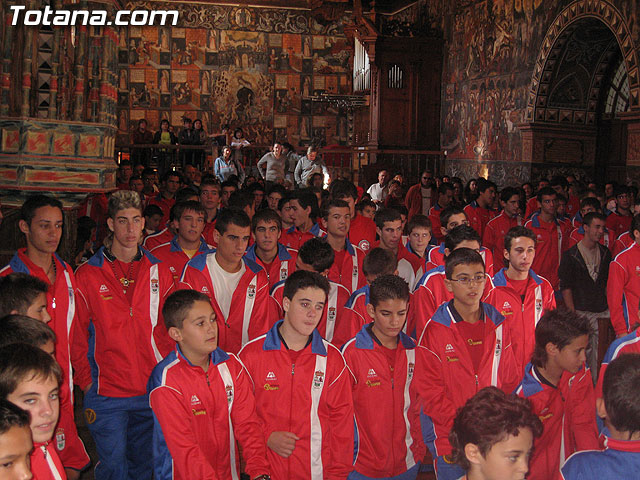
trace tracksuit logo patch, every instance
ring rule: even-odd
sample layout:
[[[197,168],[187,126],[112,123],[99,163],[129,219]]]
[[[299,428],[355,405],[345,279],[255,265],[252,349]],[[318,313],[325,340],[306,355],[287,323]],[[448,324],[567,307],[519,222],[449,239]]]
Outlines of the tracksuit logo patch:
[[[191,398],[191,404],[192,406],[196,405],[200,405],[201,403],[200,399],[194,393]]]
[[[102,293],[108,293],[109,291],[106,285],[102,284],[100,287],[99,292]]]
[[[316,389],[322,388],[324,381],[324,377],[325,373],[322,371],[315,371],[314,373],[313,384],[313,388]]]
[[[495,355],[496,357],[500,356],[502,347],[501,345],[501,341],[500,339],[496,339]]]
[[[411,361],[408,365],[408,379],[409,381],[412,380],[414,372],[415,364],[412,362]]]
[[[56,439],[56,447],[58,450],[62,450],[65,448],[66,444],[66,440],[65,436],[64,429],[59,427],[56,431],[55,437]]]
[[[329,307],[328,312],[328,320],[330,321],[334,321],[336,317],[336,308],[334,307]]]
[[[159,283],[158,279],[151,279],[151,291],[154,295],[158,294],[159,288]]]
[[[256,291],[256,287],[255,284],[251,283],[247,289],[247,295],[249,299],[253,299],[255,296]]]
[[[231,404],[233,401],[234,393],[233,388],[234,387],[230,385],[226,385],[225,388],[228,403]]]
[[[279,390],[279,385],[277,384],[269,383],[272,382],[277,382],[277,377],[273,371],[269,371],[265,379],[265,383],[263,387],[265,391],[274,391]]]

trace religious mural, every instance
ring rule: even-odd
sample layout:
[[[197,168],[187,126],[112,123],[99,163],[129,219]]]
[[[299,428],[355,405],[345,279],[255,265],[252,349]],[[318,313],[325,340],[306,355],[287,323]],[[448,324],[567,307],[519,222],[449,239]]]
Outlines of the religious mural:
[[[286,139],[296,147],[311,144],[347,144],[346,112],[312,102],[309,97],[323,93],[347,94],[351,92],[350,47],[341,29],[343,18],[334,12],[334,20],[328,20],[325,15],[314,18],[307,12],[270,9],[235,8],[202,4],[178,5],[180,12],[179,25],[174,27],[130,27],[120,32],[118,50],[118,76],[119,142],[128,144],[127,132],[135,128],[139,119],[146,118],[152,130],[156,130],[161,119],[167,119],[178,132],[184,117],[201,118],[206,132],[219,134],[222,125],[229,124],[231,128],[242,127],[246,138],[256,145],[269,145],[276,139]],[[128,8],[150,8],[146,2],[130,2]],[[154,8],[161,8],[164,4],[154,1]]]

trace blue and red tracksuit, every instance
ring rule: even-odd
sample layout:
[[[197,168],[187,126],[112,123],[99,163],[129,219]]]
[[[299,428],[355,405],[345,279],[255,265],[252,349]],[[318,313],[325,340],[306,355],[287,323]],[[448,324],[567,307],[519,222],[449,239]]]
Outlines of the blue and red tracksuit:
[[[561,224],[556,220],[549,222],[545,222],[539,218],[539,213],[535,213],[525,225],[536,234],[536,254],[531,268],[539,275],[547,279],[556,291],[559,287],[559,278],[558,273],[563,245],[566,241],[565,236],[565,232]]]
[[[563,247],[563,251],[567,250],[575,245],[584,238],[585,234],[584,226],[580,224],[580,227],[574,228],[569,235],[568,240]],[[604,234],[600,240],[599,243],[612,250],[614,243],[614,237],[610,231],[605,228]]]
[[[293,226],[288,229],[283,231],[279,240],[281,244],[288,248],[292,248],[298,251],[302,245],[308,240],[321,235],[320,226],[316,223],[306,232],[300,231],[297,227]]]
[[[503,212],[489,221],[486,225],[482,239],[482,245],[491,251],[493,259],[502,259],[504,256],[504,239],[507,232],[512,228],[516,226],[520,226],[524,224],[522,217],[518,216],[512,217],[508,216]]]
[[[74,418],[73,395],[73,383],[70,353],[70,337],[72,326],[77,319],[76,308],[76,283],[74,274],[70,266],[63,261],[56,253],[51,257],[56,267],[56,277],[52,285],[47,274],[41,267],[30,261],[25,248],[17,250],[7,266],[0,270],[0,276],[5,276],[15,272],[31,275],[43,281],[48,287],[47,296],[47,311],[51,318],[49,325],[56,334],[55,357],[63,372],[63,381],[60,387],[60,412],[58,424],[55,431],[53,444],[65,467],[82,470],[89,465],[90,460],[83,443],[78,434]]]
[[[374,221],[371,219],[357,214],[351,220],[349,231],[349,240],[353,245],[358,247],[366,253],[370,250],[375,243],[376,239],[376,227]]]
[[[199,291],[210,297],[212,306],[216,314],[218,326],[218,345],[225,351],[232,353],[237,353],[243,345],[267,331],[269,327],[268,308],[268,282],[266,274],[263,268],[245,256],[241,257],[246,269],[233,293],[228,318],[224,316],[215,297],[211,272],[214,267],[215,257],[215,250],[211,250],[205,254],[195,257],[187,263],[181,277],[178,288],[188,288]]]
[[[587,451],[577,452],[569,457],[561,470],[561,479],[566,480],[582,480],[590,478],[601,480],[617,480],[630,477],[640,471],[640,441],[631,441],[617,440],[607,437],[604,444],[605,451]]]
[[[365,325],[374,321],[367,312],[366,307],[369,303],[370,286],[367,284],[353,293],[349,298],[342,308],[341,319],[336,325],[332,342],[335,346],[341,346],[356,335]]]
[[[603,389],[602,391],[604,375],[609,363],[623,354],[634,353],[640,353],[640,327],[631,332],[617,339],[609,346],[601,364],[595,391],[595,398],[602,398],[603,394]]]
[[[606,225],[607,229],[611,230],[614,236],[617,237],[623,233],[629,231],[633,219],[633,215],[620,215],[615,212],[611,212],[607,217],[606,221]]]
[[[416,365],[416,344],[406,335],[400,332],[392,369],[383,347],[373,335],[370,323],[361,329],[356,336],[343,347],[343,356],[353,376],[352,389],[356,428],[356,443],[354,469],[360,474],[376,478],[397,476],[419,464],[425,456],[426,448],[421,437],[418,402],[414,391],[409,391],[414,377],[420,374],[421,365]]]
[[[160,191],[158,194],[148,199],[147,205],[156,205],[162,209],[163,215],[160,225],[165,225],[169,221],[170,215],[170,211],[175,203],[175,198],[165,198]]]
[[[630,332],[640,320],[638,316],[638,307],[640,299],[640,246],[634,242],[631,246],[623,251],[614,258],[610,265],[607,286],[607,298],[612,326],[618,336]]]
[[[495,216],[496,212],[479,206],[479,204],[475,200],[463,208],[470,225],[478,234],[482,239],[483,237],[485,228],[489,221]]]
[[[534,450],[530,462],[530,469],[527,478],[534,480],[545,480],[557,478],[559,469],[571,454],[581,450],[598,449],[598,443],[593,385],[589,369],[584,366],[575,374],[564,371],[557,386],[552,385],[542,378],[532,364],[528,364],[525,369],[525,375],[516,392],[518,396],[529,399],[533,411],[543,423],[543,435],[534,441]]]
[[[437,247],[431,248],[428,253],[427,262],[425,267],[427,272],[441,265],[445,265],[445,259],[444,255],[445,247],[443,242]],[[489,249],[483,246],[481,246],[478,252],[481,256],[485,264],[485,272],[490,276],[492,276],[494,271],[494,262],[493,255]]]
[[[256,244],[254,243],[246,250],[246,257],[258,264],[264,269],[267,276],[269,288],[270,289],[278,282],[286,280],[290,274],[294,272],[296,268],[297,251],[291,248],[286,247],[278,242],[278,250],[276,256],[268,266],[256,255]]]
[[[146,237],[143,242],[143,247],[150,251],[158,246],[169,242],[173,239],[175,235],[169,228],[165,227],[165,228],[156,233],[151,234]]]
[[[348,239],[345,242],[345,252],[341,266],[335,260],[329,271],[327,278],[332,281],[341,284],[348,290],[350,294],[354,292],[365,284],[366,280],[362,268],[362,264],[366,253],[358,247],[354,246]]]
[[[290,352],[279,335],[278,328],[283,322],[279,321],[267,333],[244,346],[239,356],[249,373],[253,382],[257,414],[263,424],[263,433],[266,441],[274,431],[286,431],[294,433],[298,438],[293,453],[286,459],[267,448],[267,459],[274,479],[300,480],[345,479],[352,470],[354,433],[354,414],[351,393],[351,375],[339,350],[324,339],[314,330],[309,343],[305,348],[295,353],[296,361],[292,361]]]
[[[633,244],[634,240],[630,233],[628,231],[619,235],[615,240],[612,252],[613,257],[617,256],[621,252]]]
[[[270,469],[266,459],[266,446],[260,422],[256,414],[255,403],[250,376],[237,357],[218,348],[211,353],[209,366],[206,372],[199,366],[192,365],[177,345],[175,350],[154,368],[148,383],[149,401],[154,417],[153,450],[154,476],[156,480],[177,480],[239,478],[239,458],[236,439],[242,448],[246,471],[251,478],[269,473]]]
[[[169,242],[158,246],[152,249],[150,253],[167,265],[172,274],[174,281],[176,284],[186,264],[190,259],[177,242],[177,235]],[[211,247],[201,238],[199,246],[195,255],[194,256],[208,251]]]
[[[431,222],[432,228],[432,237],[439,243],[444,241],[444,237],[441,232],[441,227],[440,214],[443,208],[437,203],[429,209],[428,213],[428,217]]]
[[[30,455],[30,463],[31,471],[34,480],[66,480],[67,477],[62,463],[55,449],[51,447],[51,441],[44,443],[34,443],[34,447]],[[7,478],[11,477],[9,474]]]

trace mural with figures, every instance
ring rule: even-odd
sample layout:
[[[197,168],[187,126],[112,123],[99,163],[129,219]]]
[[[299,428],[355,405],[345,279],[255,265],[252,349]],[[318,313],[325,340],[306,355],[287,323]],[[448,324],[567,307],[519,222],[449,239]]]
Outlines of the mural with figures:
[[[351,92],[350,48],[342,31],[343,11],[337,10],[315,17],[304,11],[234,7],[205,4],[186,4],[153,2],[153,8],[179,8],[179,26],[169,27],[130,27],[119,32],[118,53],[118,139],[121,144],[128,143],[127,133],[136,127],[139,119],[146,118],[151,130],[157,130],[160,120],[167,118],[177,132],[182,125],[182,117],[201,118],[207,133],[220,133],[222,125],[229,124],[231,128],[242,127],[246,138],[256,145],[267,145],[278,139],[286,139],[295,146],[311,144],[347,144],[346,113],[325,104],[311,103],[310,96],[322,93],[347,94]],[[127,9],[151,8],[148,2],[128,2]]]

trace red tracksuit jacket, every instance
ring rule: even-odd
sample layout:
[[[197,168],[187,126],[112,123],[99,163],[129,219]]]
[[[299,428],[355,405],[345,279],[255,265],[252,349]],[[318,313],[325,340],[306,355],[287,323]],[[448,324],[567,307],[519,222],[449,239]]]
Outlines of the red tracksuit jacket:
[[[400,243],[398,246],[397,259],[398,263],[397,267],[398,275],[408,283],[410,290],[414,288],[417,283],[424,273],[423,266],[424,260],[414,254],[409,252],[405,246]]]
[[[633,244],[634,240],[628,231],[619,235],[616,239],[613,247],[612,254],[614,257],[627,248]]]
[[[369,302],[370,286],[367,284],[353,293],[342,308],[341,318],[335,329],[332,343],[337,346],[341,346],[356,335],[362,328],[365,325],[374,321],[367,313],[366,306]]]
[[[357,472],[368,477],[389,477],[401,474],[423,460],[426,450],[421,434],[418,403],[415,392],[409,390],[415,374],[419,376],[420,366],[416,366],[416,344],[403,332],[399,336],[392,370],[383,348],[372,335],[371,327],[367,324],[343,347],[343,356],[353,376],[352,389],[355,416],[357,441],[356,458],[354,466]]]
[[[522,217],[518,216],[510,218],[503,211],[501,214],[495,217],[488,222],[485,228],[484,234],[482,238],[482,244],[492,252],[493,259],[497,259],[499,262],[504,256],[504,238],[507,232],[512,228],[516,226],[520,226],[524,224]]]
[[[610,265],[607,287],[607,297],[612,325],[617,335],[626,334],[640,321],[638,317],[638,307],[640,299],[640,246],[634,242],[631,246],[616,256]]]
[[[432,248],[428,251],[426,270],[427,272],[441,265],[445,264],[444,252],[445,248],[444,243],[441,243],[438,247]],[[485,272],[490,276],[492,276],[494,271],[494,262],[493,255],[489,249],[481,245],[479,252],[485,264]],[[501,255],[499,258],[503,258]]]
[[[33,476],[33,480],[66,480],[67,478],[63,465],[54,448],[53,449],[48,441],[47,443],[34,443],[34,448],[30,455],[31,465],[31,471]]]
[[[366,253],[371,249],[371,246],[375,244],[376,238],[376,227],[374,221],[371,219],[357,214],[351,220],[349,232],[349,240],[353,245],[358,247]]]
[[[573,229],[570,234],[566,243],[563,248],[563,251],[565,251],[577,244],[581,240],[584,238],[585,234],[584,226],[582,225],[578,227]],[[605,232],[599,243],[600,243],[610,249],[614,246],[614,237],[610,231],[605,228]]]
[[[272,478],[276,480],[304,480],[345,479],[353,468],[354,414],[351,393],[351,375],[339,350],[321,337],[317,330],[313,333],[310,343],[300,352],[294,364],[286,347],[281,340],[278,330],[280,321],[264,335],[248,343],[241,351],[239,355],[252,378],[258,416],[262,422],[265,441],[275,431],[292,431],[299,439],[291,456],[284,458],[267,448],[267,458],[271,466]]]
[[[170,211],[175,203],[175,198],[167,199],[163,197],[161,192],[156,195],[148,199],[147,205],[156,205],[161,208],[164,214],[160,224],[165,225],[169,221],[170,215]]]
[[[160,245],[170,242],[174,238],[175,234],[165,227],[165,228],[156,233],[147,236],[144,240],[142,245],[149,251]]]
[[[111,397],[127,397],[144,395],[149,374],[158,362],[171,351],[174,343],[169,337],[162,318],[161,310],[165,299],[175,288],[169,269],[144,249],[140,249],[138,257],[141,263],[135,283],[131,286],[134,290],[131,305],[126,297],[112,267],[113,257],[102,247],[85,263],[77,269],[78,319],[72,331],[72,359],[76,383],[84,390],[93,382],[97,382],[97,394]]]
[[[157,246],[151,250],[151,254],[167,265],[176,283],[177,283],[180,276],[186,264],[190,259],[177,242],[177,234],[170,242]],[[198,255],[207,251],[212,248],[202,239],[195,255]]]
[[[516,392],[519,396],[526,398],[531,402],[533,411],[543,423],[543,435],[534,441],[534,450],[529,464],[530,468],[527,478],[533,480],[546,480],[558,478],[559,469],[573,452],[584,450],[599,449],[596,424],[594,391],[590,371],[583,366],[579,372],[575,374],[564,371],[557,387],[551,385],[541,378],[531,364],[528,364],[522,381]]]
[[[218,326],[218,345],[225,351],[237,353],[243,345],[267,331],[269,327],[268,308],[268,281],[264,269],[244,255],[245,271],[238,284],[233,294],[228,318],[225,318],[216,300],[211,274],[212,262],[216,262],[214,254],[216,250],[211,250],[207,253],[193,258],[186,265],[180,280],[179,288],[190,288],[204,293],[210,297],[213,308],[216,314]]]
[[[535,347],[535,328],[542,315],[547,311],[555,309],[556,305],[553,288],[547,280],[535,274],[533,270],[529,270],[529,276],[524,301],[509,283],[504,267],[493,278],[493,287],[482,301],[493,305],[505,318],[511,329],[513,350],[521,372],[530,361]]]
[[[536,253],[534,261],[531,268],[539,275],[547,279],[556,291],[559,287],[559,279],[558,272],[561,256],[565,234],[563,228],[559,222],[544,222],[539,219],[539,213],[535,213],[525,225],[536,234]]]
[[[603,381],[604,375],[609,363],[610,363],[621,355],[631,353],[640,353],[640,329],[637,329],[628,334],[615,340],[609,347],[603,359],[598,375],[598,379],[595,391],[595,398],[602,398],[603,394]]]
[[[226,478],[239,478],[239,457],[236,443],[237,439],[243,450],[243,457],[246,462],[245,470],[252,478],[270,471],[266,456],[266,446],[260,422],[256,414],[255,404],[250,377],[238,358],[219,349],[212,351],[210,364],[207,371],[190,363],[178,347],[154,368],[148,383],[149,400],[155,419],[153,438],[154,462],[154,476],[156,480],[216,480]]]
[[[327,279],[342,285],[348,290],[350,294],[366,284],[366,280],[362,268],[363,260],[365,256],[365,252],[358,247],[353,246],[350,241],[346,239],[345,246],[345,252],[341,266],[335,260],[329,271]]]
[[[617,237],[623,233],[629,231],[632,221],[633,215],[623,216],[615,212],[611,212],[607,217],[606,221],[606,225],[607,229],[611,230],[614,236]]]
[[[426,417],[423,421],[423,434],[428,441],[433,441],[438,456],[451,454],[451,448],[448,437],[457,409],[463,406],[467,400],[481,389],[488,386],[495,386],[508,393],[513,392],[521,378],[511,343],[511,331],[503,316],[489,304],[481,303],[486,325],[483,343],[484,352],[478,372],[475,372],[466,342],[458,331],[456,319],[450,308],[452,301],[440,306],[426,326],[421,345],[416,353],[418,365],[423,361],[425,366],[422,374],[415,377],[411,388],[416,388],[419,396],[422,410]],[[425,356],[421,360],[418,355]]]
[[[343,311],[343,307],[347,302],[349,298],[349,291],[341,285],[335,282],[329,281],[330,289],[320,322],[316,328],[322,337],[340,348],[341,344],[334,343],[334,333],[337,326],[343,323],[342,315]],[[269,325],[273,326],[276,322],[284,317],[283,298],[284,284],[284,280],[275,285],[271,290],[269,302]]]
[[[287,279],[289,275],[295,271],[296,267],[297,251],[291,248],[288,248],[278,242],[278,251],[275,258],[268,267],[264,263],[256,254],[256,247],[254,243],[247,249],[246,256],[263,268],[267,276],[269,288],[270,289],[279,282]]]
[[[468,219],[470,226],[479,234],[480,238],[483,238],[485,228],[489,221],[497,214],[493,211],[479,206],[479,204],[475,200],[463,208]]]
[[[441,232],[441,227],[440,214],[443,208],[437,203],[429,209],[428,213],[428,217],[431,222],[432,228],[432,235],[434,239],[438,242],[443,242],[444,238]]]
[[[282,233],[278,242],[288,248],[292,248],[298,250],[306,241],[315,237],[320,236],[320,227],[316,222],[308,232],[302,232],[294,226],[282,232]]]
[[[539,212],[540,208],[537,198],[537,196],[534,196],[527,201],[525,213],[525,219],[529,219],[534,213]]]

